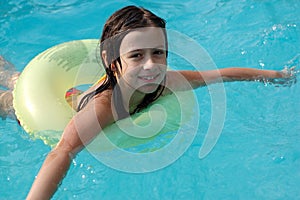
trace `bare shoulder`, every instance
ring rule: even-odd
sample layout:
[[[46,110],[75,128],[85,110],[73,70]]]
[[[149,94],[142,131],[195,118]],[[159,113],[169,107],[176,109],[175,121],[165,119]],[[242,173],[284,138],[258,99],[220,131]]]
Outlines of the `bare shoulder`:
[[[111,108],[112,90],[106,90],[96,95],[95,96],[93,100],[95,104],[95,105],[99,105],[102,109],[103,106],[107,108]]]
[[[69,149],[73,152],[77,151],[78,147],[80,148],[91,141],[97,134],[101,132],[102,129],[108,126],[114,122],[111,106],[111,90],[106,90],[99,94],[98,94],[91,99],[86,106],[75,115],[65,129],[63,135],[62,139],[67,142],[63,144],[67,144]]]
[[[198,72],[190,71],[167,71],[166,78],[165,88],[166,87],[165,93],[167,94],[171,93],[175,91],[180,91],[191,90],[193,87],[192,82],[195,78],[193,77],[198,76],[199,76],[199,74]]]
[[[94,96],[94,97],[89,104],[90,109],[93,109],[95,112],[97,116],[99,123],[104,124],[109,124],[114,122],[113,116],[112,105],[112,90],[108,89]]]

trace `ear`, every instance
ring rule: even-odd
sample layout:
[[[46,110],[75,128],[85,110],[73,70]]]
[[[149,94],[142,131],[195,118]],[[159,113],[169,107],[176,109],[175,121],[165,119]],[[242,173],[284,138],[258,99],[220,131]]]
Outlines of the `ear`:
[[[117,70],[117,68],[113,62],[111,65],[111,70],[114,72],[118,71]]]
[[[101,54],[102,58],[103,59],[106,66],[104,67],[109,67],[107,59],[107,51],[105,50],[103,50]],[[113,72],[117,71],[117,69],[114,63],[111,63],[111,69]]]
[[[108,67],[107,55],[107,51],[105,50],[104,49],[101,53],[102,59],[104,61],[105,65],[105,67]]]

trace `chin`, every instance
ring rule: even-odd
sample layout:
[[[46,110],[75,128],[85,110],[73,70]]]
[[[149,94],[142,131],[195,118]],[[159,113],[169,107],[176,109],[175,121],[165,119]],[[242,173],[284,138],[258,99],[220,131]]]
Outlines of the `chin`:
[[[148,84],[150,85],[145,85],[140,87],[138,90],[140,92],[146,94],[148,94],[152,93],[156,91],[159,85],[155,84]]]

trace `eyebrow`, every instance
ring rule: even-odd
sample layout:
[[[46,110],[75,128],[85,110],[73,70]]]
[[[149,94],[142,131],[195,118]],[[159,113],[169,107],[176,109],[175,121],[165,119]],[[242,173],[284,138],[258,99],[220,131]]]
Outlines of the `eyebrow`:
[[[135,49],[127,51],[126,51],[125,55],[127,53],[138,51],[140,51],[146,49],[156,49],[165,50],[167,49],[163,46],[157,46],[155,47],[147,48],[143,48]]]

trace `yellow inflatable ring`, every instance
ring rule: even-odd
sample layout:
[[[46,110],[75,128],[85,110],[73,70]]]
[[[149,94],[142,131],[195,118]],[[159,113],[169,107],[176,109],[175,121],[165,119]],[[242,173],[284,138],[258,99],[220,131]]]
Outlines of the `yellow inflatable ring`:
[[[22,126],[25,130],[35,138],[41,139],[48,145],[53,146],[59,141],[62,132],[67,124],[76,112],[72,109],[66,101],[65,96],[66,92],[71,88],[79,85],[92,84],[96,82],[104,73],[103,67],[99,66],[96,57],[99,40],[91,39],[87,39],[63,43],[48,49],[38,55],[28,63],[18,80],[13,93],[14,97],[14,106],[16,115]],[[107,143],[107,140],[101,139],[99,141],[107,144],[100,145],[106,149],[110,149],[116,146],[126,148],[147,143],[155,137],[139,137],[137,138],[127,134],[129,132],[136,132],[136,126],[143,127],[143,133],[151,131],[158,127],[160,129],[159,134],[177,130],[184,122],[188,122],[193,118],[194,104],[193,100],[194,96],[192,92],[185,92],[174,95],[169,95],[156,102],[155,106],[145,109],[143,112],[136,114],[130,118],[122,120],[108,127],[103,130],[104,134],[99,134],[101,138],[105,137],[113,141],[113,145]],[[125,130],[119,127],[125,127]],[[191,97],[186,95],[192,95]]]
[[[29,133],[35,133],[39,131],[48,130],[61,131],[72,117],[74,112],[65,99],[66,91],[75,85],[88,84],[97,81],[96,78],[95,73],[99,74],[100,77],[103,73],[96,60],[90,60],[89,58],[95,57],[95,51],[98,44],[98,40],[82,40],[63,43],[53,47],[43,52],[30,61],[23,71],[17,82],[16,86],[13,93],[14,97],[14,108],[17,117],[25,131]],[[48,138],[44,139],[42,135],[42,139],[47,140]],[[85,70],[89,68],[91,70]]]

